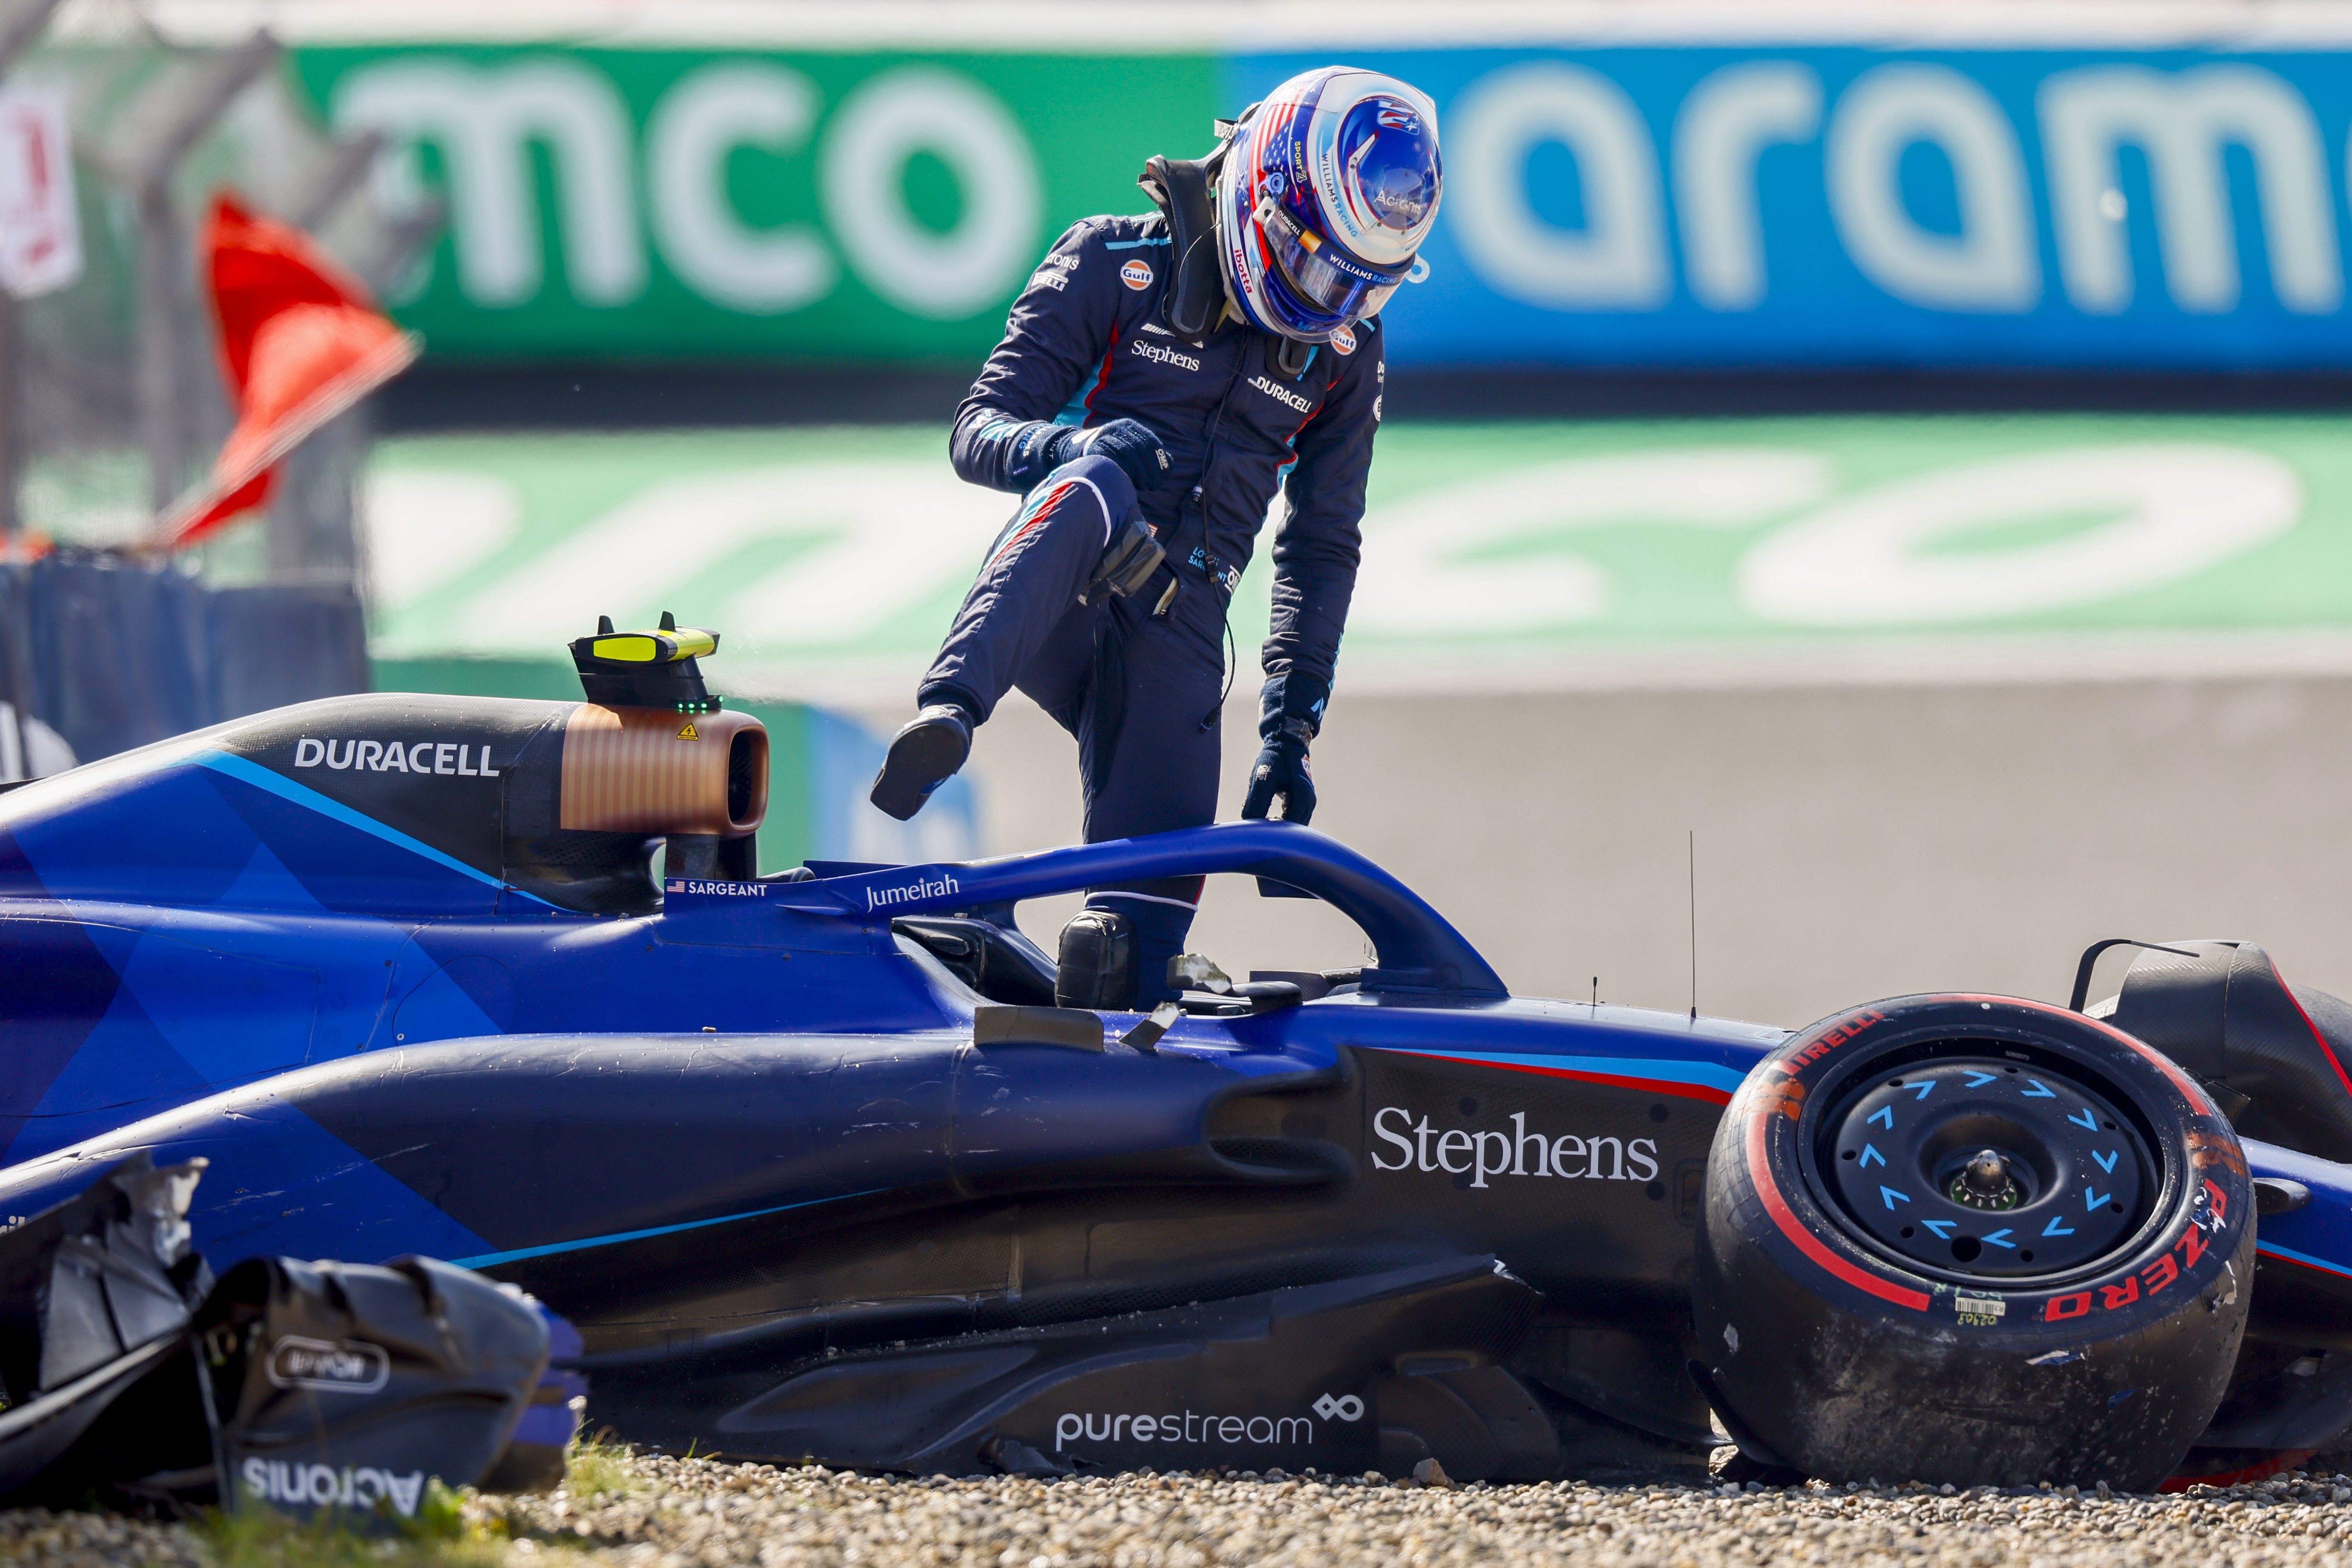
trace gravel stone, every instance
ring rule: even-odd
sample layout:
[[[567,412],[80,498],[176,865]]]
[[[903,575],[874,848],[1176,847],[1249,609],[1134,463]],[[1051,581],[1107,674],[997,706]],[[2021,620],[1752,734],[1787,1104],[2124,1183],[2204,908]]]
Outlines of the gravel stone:
[[[1580,1568],[1758,1568],[1766,1564],[1853,1564],[1862,1568],[2137,1568],[2141,1565],[2352,1568],[2352,1476],[2295,1473],[2271,1481],[2173,1495],[2104,1497],[2070,1489],[1790,1488],[1457,1483],[1446,1489],[1353,1476],[1166,1474],[1039,1480],[1003,1477],[904,1479],[640,1454],[620,1464],[621,1486],[594,1496],[470,1497],[471,1562],[488,1549],[509,1568],[1203,1568],[1212,1564],[1579,1564]],[[214,1568],[190,1532],[103,1515],[0,1513],[0,1564],[40,1568],[149,1563],[163,1568]]]

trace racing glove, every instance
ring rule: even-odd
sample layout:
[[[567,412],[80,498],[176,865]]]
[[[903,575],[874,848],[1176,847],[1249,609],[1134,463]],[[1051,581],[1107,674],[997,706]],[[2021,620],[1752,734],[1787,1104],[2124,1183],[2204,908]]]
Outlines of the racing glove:
[[[985,438],[1009,440],[1012,449],[1004,471],[1012,487],[1026,491],[1054,469],[1084,455],[1098,455],[1117,464],[1139,493],[1165,487],[1172,479],[1172,461],[1154,432],[1135,419],[1120,418],[1087,429],[1039,421],[1015,427],[995,426],[983,433]]]
[[[1318,802],[1308,763],[1308,745],[1318,732],[1329,694],[1329,683],[1311,675],[1294,671],[1270,678],[1262,688],[1260,733],[1265,744],[1254,766],[1241,815],[1244,819],[1267,817],[1276,797],[1284,802],[1283,820],[1307,825]]]
[[[1055,458],[1055,466],[1085,455],[1101,456],[1117,464],[1139,493],[1161,489],[1172,479],[1172,461],[1155,433],[1137,420],[1119,417],[1097,427],[1069,431],[1066,449]]]

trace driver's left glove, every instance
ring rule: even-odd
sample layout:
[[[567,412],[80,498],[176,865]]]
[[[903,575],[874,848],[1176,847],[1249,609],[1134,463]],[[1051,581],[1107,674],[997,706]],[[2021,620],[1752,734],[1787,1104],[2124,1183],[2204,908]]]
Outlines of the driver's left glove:
[[[1307,825],[1318,802],[1308,762],[1308,745],[1318,732],[1329,695],[1329,683],[1311,675],[1294,671],[1269,679],[1262,689],[1260,732],[1265,744],[1254,766],[1241,815],[1244,818],[1266,818],[1276,798],[1283,800],[1283,820]]]

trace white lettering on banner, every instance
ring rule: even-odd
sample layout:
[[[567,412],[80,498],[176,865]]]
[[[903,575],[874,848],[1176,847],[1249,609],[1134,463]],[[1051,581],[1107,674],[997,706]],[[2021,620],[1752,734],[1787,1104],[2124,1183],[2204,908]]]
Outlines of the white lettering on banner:
[[[381,1501],[389,1500],[400,1517],[414,1518],[422,1495],[425,1476],[420,1469],[404,1475],[372,1467],[350,1468],[256,1458],[246,1458],[239,1469],[245,1491],[255,1500],[298,1507],[335,1507],[372,1512]]]
[[[81,277],[84,260],[69,137],[69,121],[64,95],[53,87],[12,86],[0,93],[0,286],[16,297],[29,299],[67,287]]]
[[[1831,207],[1841,238],[1860,269],[1887,293],[1911,303],[1948,310],[2018,313],[2032,309],[2042,292],[2030,188],[2013,129],[1998,104],[1976,81],[1948,67],[1908,63],[1876,67],[1864,73],[1842,94],[1832,118],[1825,148]],[[1959,232],[1948,236],[1922,226],[1911,216],[1900,190],[1900,163],[1906,148],[1923,142],[1939,147],[1950,162],[1959,208]]]
[[[879,296],[911,315],[941,321],[965,319],[995,301],[1034,254],[1043,209],[1034,153],[1018,123],[997,99],[967,76],[930,65],[910,65],[884,71],[861,85],[831,120],[821,154],[821,194],[831,229],[860,279]],[[962,198],[955,227],[943,234],[930,229],[907,209],[902,178],[908,160],[918,152],[932,153],[955,174]]]
[[[544,268],[530,147],[544,144],[553,163],[565,272],[572,291],[585,304],[616,307],[641,295],[647,278],[635,207],[629,116],[611,81],[598,70],[558,56],[541,55],[481,69],[441,56],[398,59],[352,75],[335,94],[334,117],[341,130],[381,130],[394,142],[376,167],[381,195],[394,211],[414,211],[425,201],[416,142],[431,140],[440,148],[446,175],[460,286],[475,305],[501,309],[529,303],[540,291]]]
[[[1530,631],[1573,623],[1603,614],[1617,596],[1614,583],[1601,567],[1561,545],[1538,554],[1525,547],[1549,536],[1605,526],[1750,527],[1820,500],[1831,491],[1831,466],[1821,454],[1767,447],[1702,447],[1541,463],[1468,484],[1435,489],[1370,511],[1362,523],[1366,543],[1351,604],[1350,628],[1359,637],[1402,637]],[[1521,546],[1497,559],[1503,544]]]
[[[1674,203],[1689,297],[1706,310],[1748,313],[1773,301],[1766,244],[1807,246],[1824,216],[1856,268],[1890,300],[1939,312],[2013,314],[2033,310],[2042,294],[2035,199],[2021,147],[2040,146],[2063,289],[2074,310],[2095,319],[2125,311],[2135,296],[2130,226],[2145,222],[2158,242],[2171,302],[2190,314],[2229,313],[2244,302],[2228,158],[2247,159],[2273,292],[2287,311],[2327,317],[2344,304],[2337,205],[2319,117],[2286,73],[2232,59],[2174,69],[2101,62],[2051,71],[2036,89],[2039,139],[2028,139],[1968,62],[1888,61],[1855,76],[1824,118],[1821,71],[1803,58],[1745,59],[1702,77],[1678,99],[1658,70],[1627,59],[1625,86],[1591,64],[1524,58],[1473,77],[1448,105],[1452,231],[1485,288],[1539,311],[1653,311],[1677,304],[1657,138],[1670,121]],[[886,66],[830,110],[807,75],[778,59],[728,58],[685,70],[650,103],[639,146],[630,105],[595,58],[539,48],[488,63],[428,50],[357,66],[338,81],[331,109],[340,129],[378,129],[394,139],[376,173],[389,205],[413,211],[426,198],[424,143],[436,148],[448,198],[458,292],[475,309],[507,311],[541,298],[551,272],[579,302],[608,310],[646,300],[648,238],[681,283],[721,310],[759,317],[801,311],[835,296],[845,266],[895,311],[955,321],[989,310],[1028,273],[1046,290],[1074,257],[1034,267],[1046,200],[1024,117],[968,74],[929,62]],[[0,136],[27,150],[1,163],[0,280],[26,293],[71,278],[79,249],[62,144],[30,110],[40,89],[0,94]],[[731,199],[725,170],[740,149],[816,164],[815,196],[824,218],[749,223]],[[1904,200],[1901,174],[1908,150],[1926,144],[1950,164],[1958,231],[1923,224]],[[904,175],[919,153],[943,161],[961,193],[953,227],[940,233],[908,208]],[[1824,215],[1803,185],[1759,206],[1759,159],[1820,136]],[[1547,148],[1573,162],[1576,220],[1558,221],[1530,183]],[[2126,143],[2146,156],[2152,198],[2144,220],[2123,206]],[[1791,325],[1833,315],[1843,301],[1814,288]],[[1869,296],[1870,319],[1899,339],[1908,334]],[[541,253],[546,230],[561,237],[558,266]]]
[[[1673,142],[1674,184],[1687,279],[1696,300],[1711,310],[1738,312],[1755,309],[1765,297],[1767,268],[1756,185],[1757,163],[1766,146],[1810,141],[1819,130],[1822,96],[1819,78],[1810,68],[1793,61],[1765,60],[1728,66],[1705,78],[1685,98],[1677,114]]]
[[[868,912],[889,906],[952,894],[960,891],[960,885],[951,875],[935,880],[920,879],[905,886],[882,889],[866,889],[866,901]]]
[[[1497,292],[1528,304],[1553,310],[1654,310],[1668,302],[1672,292],[1655,150],[1641,114],[1622,89],[1607,78],[1582,66],[1541,62],[1504,68],[1475,80],[1454,100],[1448,141],[1450,220],[1474,270]],[[1562,229],[1543,220],[1529,200],[1526,174],[1530,153],[1548,142],[1564,145],[1573,154],[1583,199],[1584,225],[1578,230]]]
[[[368,740],[325,740],[301,736],[297,742],[292,765],[299,770],[323,765],[331,770],[395,771],[432,774],[491,778],[501,776],[499,770],[490,766],[488,743],[480,745],[478,763],[467,763],[477,748],[470,744],[424,742],[410,743]]]
[[[2225,166],[2224,146],[2241,146],[2252,159],[2268,259],[2278,300],[2289,310],[2315,315],[2335,312],[2344,296],[2327,162],[2310,108],[2295,89],[2272,72],[2240,64],[2215,63],[2172,74],[2131,65],[2089,67],[2057,73],[2043,82],[2038,94],[2061,271],[2069,299],[2084,312],[2114,315],[2128,307],[2134,293],[2127,226],[2102,209],[2118,183],[2118,148],[2131,142],[2146,155],[2166,281],[2174,302],[2186,312],[2214,313],[2234,310],[2241,297],[2235,227]]]
[[[1262,374],[1252,376],[1249,384],[1253,388],[1302,414],[1308,412],[1312,406],[1311,400],[1304,395],[1287,388]]]
[[[1227,1445],[1307,1445],[1314,1442],[1314,1422],[1301,1416],[1221,1415],[1184,1411],[1180,1414],[1063,1413],[1055,1416],[1055,1447],[1057,1452],[1078,1441],[1108,1442],[1214,1443]],[[1352,1395],[1347,1397],[1361,1414],[1361,1402]]]
[[[1625,1140],[1614,1135],[1549,1135],[1528,1129],[1526,1112],[1513,1112],[1507,1119],[1511,1131],[1449,1129],[1439,1132],[1424,1114],[1416,1125],[1412,1110],[1391,1106],[1376,1112],[1372,1124],[1375,1135],[1402,1151],[1402,1156],[1391,1163],[1377,1148],[1370,1152],[1377,1170],[1472,1174],[1471,1189],[1486,1189],[1489,1176],[1651,1181],[1658,1174],[1655,1141],[1646,1138]]]
[[[379,610],[397,610],[460,578],[512,542],[521,529],[522,500],[520,489],[510,481],[488,476],[446,469],[372,468],[364,479],[361,497],[361,521],[365,537],[370,584]]]
[[[751,314],[774,314],[803,309],[832,292],[837,274],[834,261],[814,228],[794,224],[755,230],[744,224],[727,195],[727,163],[733,149],[750,145],[782,157],[800,149],[815,122],[820,100],[817,89],[802,73],[772,63],[730,62],[697,69],[670,87],[656,106],[646,129],[646,184],[657,238],[665,258],[684,282],[715,303]]]
[[[647,617],[723,562],[740,559],[749,546],[803,542],[778,567],[737,582],[711,617],[743,643],[795,648],[855,642],[945,589],[969,581],[977,555],[1004,521],[1004,497],[957,480],[945,468],[905,469],[852,461],[765,465],[648,486],[573,532],[547,555],[528,561],[464,601],[443,621],[481,650],[542,648],[577,636],[578,604],[639,605]],[[643,549],[647,538],[665,542],[659,552]]]
[[[2294,470],[2273,457],[2242,448],[2187,443],[2149,443],[2069,449],[1950,467],[1863,491],[1775,530],[1751,548],[1737,568],[1737,594],[1748,610],[1771,622],[1816,626],[1937,625],[2011,616],[2107,599],[2179,580],[2252,549],[2291,529],[2302,514],[2305,490]],[[1973,532],[2084,512],[2109,519],[2046,542],[1990,551],[1953,551],[1948,542]]]

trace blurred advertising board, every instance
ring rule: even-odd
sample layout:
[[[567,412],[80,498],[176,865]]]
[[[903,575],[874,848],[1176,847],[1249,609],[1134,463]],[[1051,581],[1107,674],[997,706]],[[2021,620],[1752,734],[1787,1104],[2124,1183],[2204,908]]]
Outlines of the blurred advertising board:
[[[1895,668],[2082,668],[2096,649],[2133,671],[2352,666],[2352,453],[2338,416],[2073,415],[1915,417],[1879,416],[1667,421],[1402,423],[1381,435],[1341,671],[1349,689],[1656,680],[1808,679]],[[548,661],[598,611],[643,625],[666,608],[725,632],[728,693],[902,704],[1015,500],[955,480],[936,426],[722,431],[511,433],[393,437],[377,450],[366,505],[377,658]],[[1244,691],[1269,619],[1270,567],[1261,548],[1232,605]]]
[[[1450,183],[1428,282],[1392,323],[1392,355],[1449,363],[1850,363],[2279,367],[2340,363],[2352,357],[2352,318],[2345,314],[2346,149],[2352,121],[2352,54],[2095,53],[2050,50],[1675,49],[1375,53],[1360,63],[1405,76],[1438,99]],[[1310,62],[1305,56],[1234,62],[1243,94],[1267,87]]]
[[[404,46],[298,49],[293,68],[335,125],[385,130],[398,145],[379,173],[398,200],[437,190],[447,200],[449,236],[394,304],[439,356],[505,358],[787,356],[830,361],[963,362],[985,353],[1051,237],[1076,217],[1144,203],[1133,182],[1147,156],[1166,147],[1205,151],[1216,70],[1204,56],[1064,57]]]
[[[1843,42],[1815,27],[1801,45],[1720,44],[1696,27],[1666,41],[1524,47],[1349,47],[1347,58],[1414,81],[1440,103],[1450,187],[1426,282],[1391,310],[1392,358],[1426,363],[1847,364],[2289,368],[2352,360],[2346,298],[2347,133],[2352,133],[2352,34],[2239,50],[2014,39],[1923,47]],[[1331,53],[1166,48],[1125,55],[413,43],[299,45],[291,68],[327,119],[391,132],[398,150],[381,174],[396,194],[440,190],[449,202],[450,237],[413,279],[400,310],[443,358],[777,356],[831,361],[967,362],[992,343],[1007,304],[1058,230],[1087,213],[1139,209],[1133,180],[1147,154],[1205,152],[1208,122]]]

